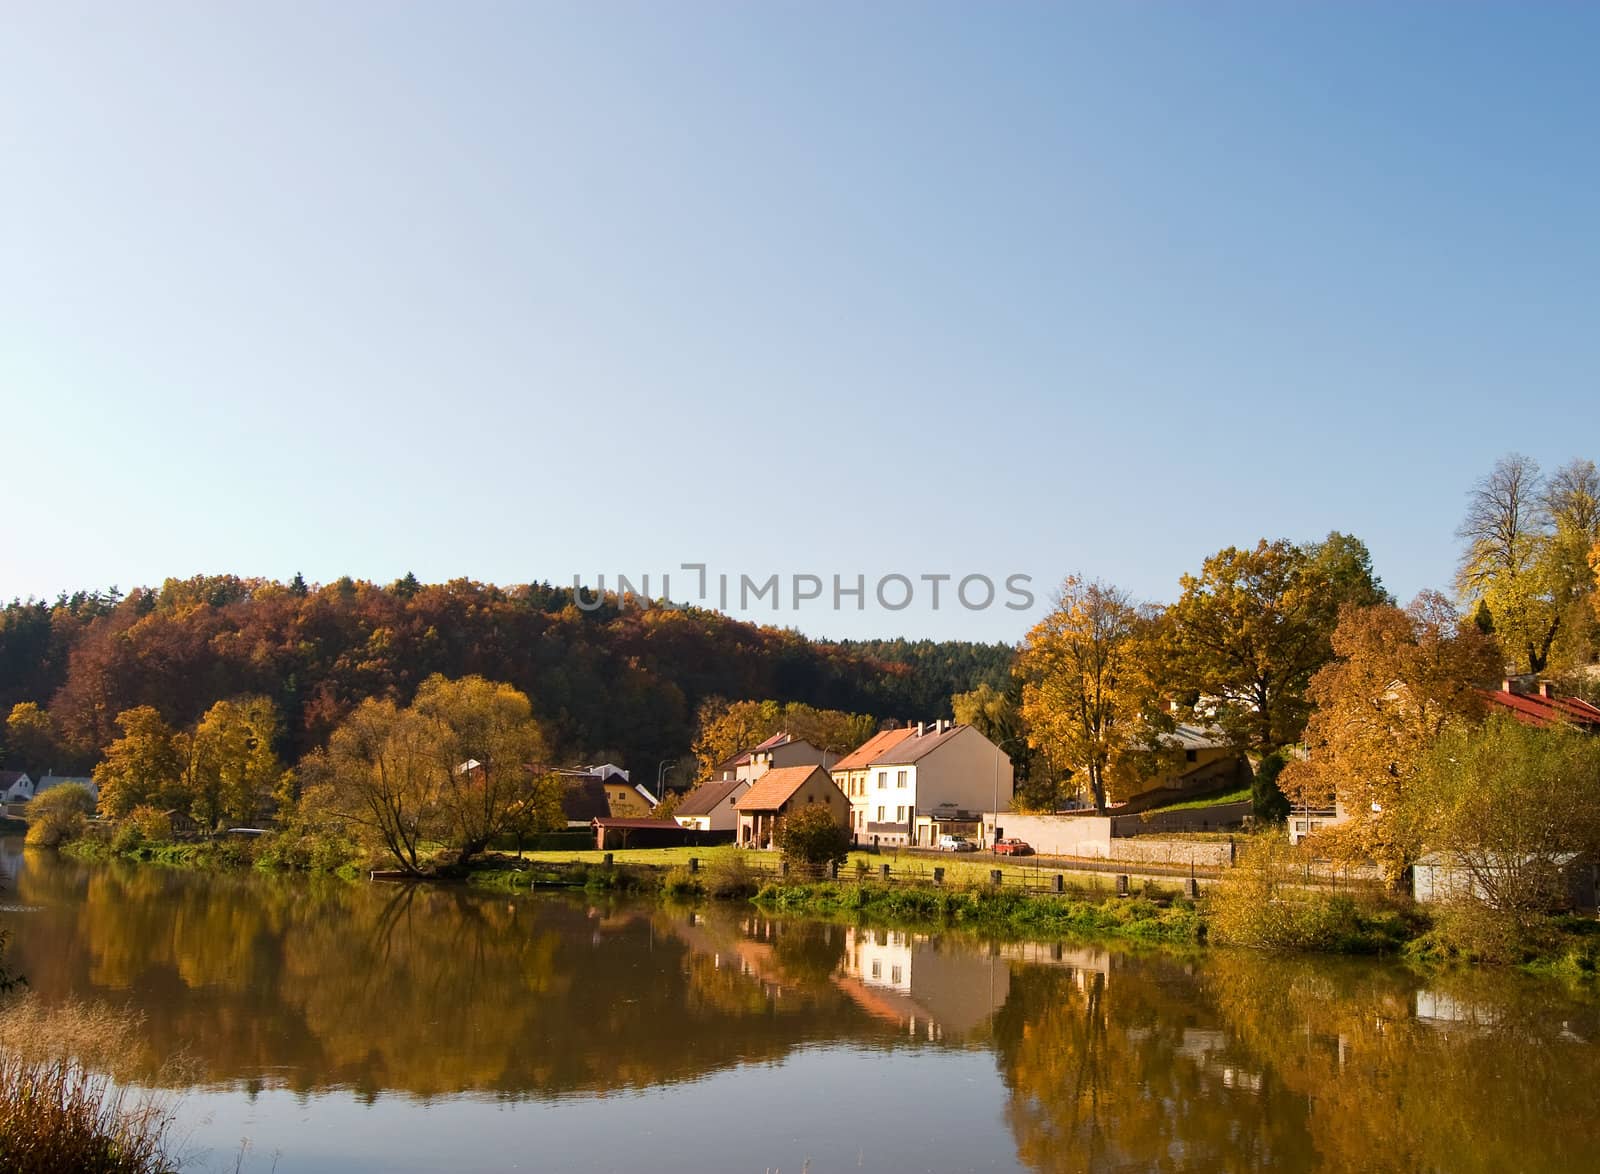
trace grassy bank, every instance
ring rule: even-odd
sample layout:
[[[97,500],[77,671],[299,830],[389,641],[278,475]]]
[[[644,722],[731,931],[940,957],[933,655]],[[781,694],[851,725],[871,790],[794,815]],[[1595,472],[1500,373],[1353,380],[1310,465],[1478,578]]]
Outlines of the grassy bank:
[[[1097,899],[1085,896],[1058,896],[1005,888],[890,886],[873,883],[826,882],[811,884],[768,884],[759,890],[752,900],[766,911],[865,920],[905,928],[958,926],[1002,937],[1110,937],[1191,945],[1204,939],[1204,924],[1195,904],[1179,899],[1162,902],[1143,897]]]

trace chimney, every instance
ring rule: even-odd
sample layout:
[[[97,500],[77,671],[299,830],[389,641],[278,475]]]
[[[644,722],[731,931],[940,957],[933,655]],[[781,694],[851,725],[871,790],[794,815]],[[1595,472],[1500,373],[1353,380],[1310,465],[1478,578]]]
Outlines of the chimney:
[[[917,724],[917,735],[919,738],[925,735],[925,723],[920,720]]]
[[[1546,700],[1555,698],[1555,691],[1553,683],[1548,680],[1541,680],[1538,684],[1538,695]]]
[[[1503,679],[1502,686],[1502,691],[1507,694],[1514,694],[1515,692],[1513,679],[1509,677]]]

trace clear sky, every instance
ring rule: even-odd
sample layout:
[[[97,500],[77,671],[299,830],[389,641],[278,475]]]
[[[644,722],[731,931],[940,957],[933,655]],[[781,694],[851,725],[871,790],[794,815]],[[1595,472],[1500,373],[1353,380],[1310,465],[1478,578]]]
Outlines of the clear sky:
[[[1507,450],[1553,465],[1600,452],[1596,375],[1600,368],[1600,7],[1574,4],[919,4],[20,4],[8,8],[0,53],[0,594],[7,598],[201,573],[523,581],[661,574],[689,561],[737,575],[1032,574],[1041,607],[1053,581],[1075,569],[1158,599],[1219,546],[1345,530],[1366,539],[1385,582],[1402,597],[1449,580],[1465,490]],[[1030,614],[931,607],[791,610],[745,613],[819,634],[1020,638]]]

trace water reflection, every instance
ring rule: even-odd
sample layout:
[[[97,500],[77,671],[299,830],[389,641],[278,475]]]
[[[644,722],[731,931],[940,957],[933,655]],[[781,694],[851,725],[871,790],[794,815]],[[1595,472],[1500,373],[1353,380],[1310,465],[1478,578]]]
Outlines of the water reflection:
[[[667,1090],[723,1071],[778,1087],[773,1064],[803,1054],[822,1072],[827,1141],[848,1158],[878,1152],[877,1168],[894,1169],[896,1149],[873,1114],[888,1070],[927,1118],[917,1138],[956,1167],[1042,1170],[1528,1170],[1585,1168],[1595,1140],[1594,1094],[1600,1071],[1594,1003],[1515,975],[1471,974],[1427,982],[1397,967],[1226,954],[1135,954],[1070,943],[1011,944],[761,916],[745,908],[678,909],[580,900],[494,897],[460,888],[383,887],[249,874],[208,876],[121,865],[89,866],[17,849],[0,845],[0,868],[14,876],[1,922],[17,930],[16,962],[45,997],[88,996],[128,1002],[147,1017],[146,1078],[179,1052],[202,1086],[217,1090],[351,1091],[359,1102],[397,1094],[453,1103],[462,1096],[544,1102],[630,1090]],[[939,1078],[938,1056],[977,1060],[1004,1107],[977,1114],[958,1140],[939,1138],[938,1122],[983,1101],[967,1065],[960,1081]],[[681,1125],[712,1147],[714,1116]],[[911,1088],[906,1061],[929,1073],[926,1087]],[[696,1160],[718,1169],[713,1147]]]

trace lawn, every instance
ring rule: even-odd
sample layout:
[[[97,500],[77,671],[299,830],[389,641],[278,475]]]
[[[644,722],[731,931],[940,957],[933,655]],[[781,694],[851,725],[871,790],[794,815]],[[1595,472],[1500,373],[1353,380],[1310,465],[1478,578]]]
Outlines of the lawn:
[[[855,877],[860,862],[876,878],[882,865],[889,864],[892,877],[932,883],[934,867],[944,867],[946,883],[957,885],[990,883],[990,870],[1000,868],[1007,884],[1030,883],[1044,887],[1055,869],[1041,868],[1030,858],[992,857],[983,853],[950,854],[943,856],[924,854],[899,854],[887,849],[877,854],[863,851],[852,852],[840,872],[841,877]],[[689,858],[698,858],[704,868],[720,858],[739,854],[754,868],[778,874],[779,858],[776,852],[754,851],[728,846],[619,849],[612,853],[617,864],[651,865],[666,868],[687,865]],[[602,864],[605,852],[590,851],[525,852],[525,859],[555,863],[578,862],[590,864]],[[1110,889],[1115,884],[1112,874],[1072,873],[1070,885]]]
[[[1232,791],[1149,809],[1151,813],[1202,809],[1251,800],[1251,787],[1245,786]]]

